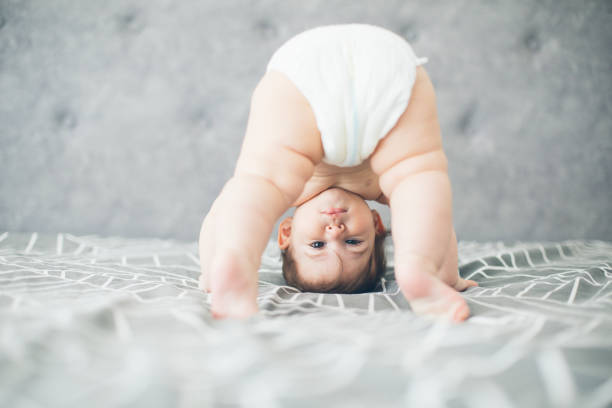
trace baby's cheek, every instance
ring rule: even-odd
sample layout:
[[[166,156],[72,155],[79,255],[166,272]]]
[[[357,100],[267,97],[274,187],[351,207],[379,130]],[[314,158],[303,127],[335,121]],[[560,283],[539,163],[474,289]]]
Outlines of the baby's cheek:
[[[354,223],[353,230],[360,233],[360,235],[365,235],[369,239],[371,238],[373,241],[375,233],[374,222],[371,215],[367,217],[363,217],[363,219],[358,220]]]

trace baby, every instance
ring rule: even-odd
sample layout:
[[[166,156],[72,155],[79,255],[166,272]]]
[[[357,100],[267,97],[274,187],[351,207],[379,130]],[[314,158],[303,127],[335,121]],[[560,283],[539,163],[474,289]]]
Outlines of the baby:
[[[371,290],[384,270],[382,245],[385,229],[378,214],[368,208],[365,200],[375,200],[390,206],[396,282],[416,314],[444,317],[456,322],[466,319],[470,313],[465,300],[457,293],[477,283],[459,278],[457,266],[457,244],[452,222],[452,194],[437,116],[434,88],[422,65],[427,59],[417,58],[409,44],[399,36],[383,28],[364,24],[319,26],[293,37],[274,53],[262,78],[253,92],[245,137],[234,175],[226,184],[205,218],[200,232],[199,249],[202,271],[200,286],[211,293],[213,315],[220,317],[247,317],[257,312],[257,273],[261,257],[276,221],[291,206],[297,207],[293,217],[283,220],[279,226],[278,241],[284,260],[283,271],[288,282],[307,291],[350,292]]]

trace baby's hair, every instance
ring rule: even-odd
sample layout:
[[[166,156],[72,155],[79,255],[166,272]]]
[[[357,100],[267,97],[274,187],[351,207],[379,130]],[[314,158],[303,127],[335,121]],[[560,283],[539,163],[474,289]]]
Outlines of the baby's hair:
[[[299,276],[291,248],[281,251],[282,261],[282,274],[288,285],[295,287],[302,291],[311,292],[334,293],[362,293],[369,292],[375,289],[379,281],[386,271],[386,260],[384,248],[384,241],[388,233],[376,234],[374,244],[374,248],[365,268],[353,282],[342,282],[330,287],[323,287],[304,280]]]

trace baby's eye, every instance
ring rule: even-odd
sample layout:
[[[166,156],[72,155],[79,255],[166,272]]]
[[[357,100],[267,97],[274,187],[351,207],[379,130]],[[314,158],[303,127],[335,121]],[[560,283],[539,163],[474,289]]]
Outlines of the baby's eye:
[[[349,239],[345,241],[345,242],[350,245],[358,245],[362,243],[363,241],[355,239]]]
[[[315,241],[311,243],[310,246],[314,248],[320,248],[324,247],[325,243],[326,242],[320,241]]]

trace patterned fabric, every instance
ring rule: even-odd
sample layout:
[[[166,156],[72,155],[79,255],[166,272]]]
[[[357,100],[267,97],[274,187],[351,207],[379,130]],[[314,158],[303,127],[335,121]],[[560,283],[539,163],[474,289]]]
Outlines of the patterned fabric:
[[[459,243],[460,275],[478,281],[480,286],[464,292],[473,314],[466,323],[454,325],[414,316],[393,281],[392,264],[378,291],[369,294],[347,295],[304,293],[283,285],[278,251],[271,245],[267,248],[260,273],[260,314],[246,321],[216,321],[210,318],[208,296],[197,289],[199,270],[196,243],[149,239],[104,238],[63,234],[0,233],[0,406],[21,407],[229,406],[296,407],[325,406],[388,406],[607,407],[612,401],[612,243],[599,241],[568,241],[556,243]]]

